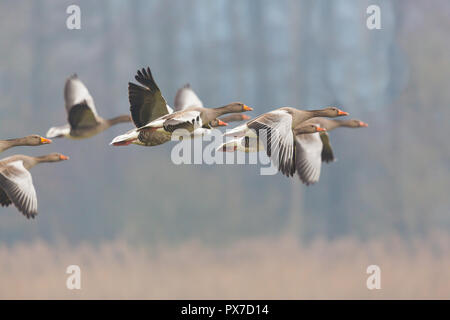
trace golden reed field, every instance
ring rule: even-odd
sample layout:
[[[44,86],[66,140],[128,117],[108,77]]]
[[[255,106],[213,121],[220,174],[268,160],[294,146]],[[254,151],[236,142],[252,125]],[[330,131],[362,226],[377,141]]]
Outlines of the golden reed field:
[[[319,241],[304,246],[292,237],[246,239],[223,247],[210,247],[195,241],[181,245],[138,248],[121,241],[100,244],[95,247],[88,244],[73,247],[65,245],[54,246],[41,242],[18,244],[11,247],[0,246],[0,299],[45,299],[49,298],[66,299],[233,299],[379,299],[420,299],[450,299],[450,237],[446,235],[437,235],[430,238],[407,243],[399,238],[392,238],[362,243],[351,238],[333,242]],[[366,267],[372,263],[381,267],[381,290],[367,290],[366,285]],[[67,265],[76,264],[81,267],[81,290],[68,290],[65,285],[68,276],[65,272]]]

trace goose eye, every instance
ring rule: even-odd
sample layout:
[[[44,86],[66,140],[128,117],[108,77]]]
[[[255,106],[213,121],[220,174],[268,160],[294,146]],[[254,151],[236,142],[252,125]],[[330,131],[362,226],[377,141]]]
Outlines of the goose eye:
[[[197,121],[198,122],[199,122],[199,118],[200,119],[198,115],[196,119]]]

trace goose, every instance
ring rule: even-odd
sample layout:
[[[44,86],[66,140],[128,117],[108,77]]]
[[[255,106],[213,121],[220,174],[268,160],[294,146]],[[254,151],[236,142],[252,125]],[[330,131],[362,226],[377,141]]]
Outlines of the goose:
[[[187,83],[181,88],[177,90],[174,101],[174,107],[175,111],[179,111],[184,110],[190,107],[203,107],[203,104],[189,83]],[[250,119],[250,117],[244,114],[239,113],[231,114],[230,115],[221,117],[220,120],[226,123],[233,122],[241,121]],[[209,123],[212,128],[218,126],[217,121]]]
[[[248,111],[254,110],[253,109],[240,102],[234,102],[222,107],[213,108],[195,107],[191,107],[187,109],[175,112],[161,117],[137,129],[139,131],[159,131],[169,134],[178,129],[185,129],[192,133],[196,128],[209,127],[209,123],[224,114]]]
[[[298,143],[299,136],[310,136],[302,133],[302,126],[305,121],[315,117],[336,117],[349,115],[347,113],[335,107],[330,107],[318,110],[301,110],[289,107],[283,107],[258,116],[246,123],[226,132],[224,136],[232,136],[236,138],[248,137],[261,139],[265,148],[267,154],[283,174],[288,177],[292,177],[296,171],[301,181],[308,185],[317,181],[321,171],[300,160],[304,158],[301,153],[305,152]]]
[[[59,138],[64,137],[72,139],[82,139],[91,137],[103,131],[116,124],[130,122],[131,118],[127,115],[123,115],[109,119],[105,119],[99,116],[95,106],[94,101],[87,88],[78,77],[77,74],[74,74],[66,80],[64,91],[65,106],[68,116],[68,124],[56,127],[51,127],[48,131],[46,135],[49,138]]]
[[[40,163],[49,162],[57,162],[70,159],[67,156],[57,153],[50,154],[38,157],[34,157],[23,155],[16,155],[0,160],[0,204],[5,207],[6,207],[13,203],[19,211],[28,218],[34,218],[37,214],[37,198],[35,189],[33,185],[31,173],[28,170]]]
[[[149,67],[137,71],[135,78],[141,85],[138,85],[130,82],[128,86],[131,116],[136,128],[114,138],[110,144],[114,146],[125,146],[131,144],[135,144],[145,146],[152,146],[159,145],[171,140],[171,134],[178,128],[185,127],[193,136],[205,134],[205,130],[194,131],[194,129],[209,129],[213,126],[224,126],[228,124],[216,117],[231,112],[236,112],[251,111],[251,108],[241,103],[234,103],[223,107],[222,112],[218,111],[216,116],[203,116],[200,120],[200,115],[203,110],[216,110],[202,107],[201,101],[197,98],[198,101],[192,105],[190,98],[186,99],[179,96],[176,100],[176,106],[181,110],[175,111],[168,105],[156,83]],[[211,115],[215,112],[205,112]],[[180,109],[187,104],[186,108]],[[197,105],[199,100],[201,106]]]
[[[45,144],[49,144],[53,142],[49,139],[44,138],[38,135],[30,135],[25,137],[5,140],[0,140],[0,153],[12,147],[19,146],[37,146]]]
[[[264,151],[265,149],[264,143],[258,138],[246,136],[242,136],[237,138],[232,139],[224,143],[217,148],[216,151],[226,152],[230,152],[239,151],[247,153],[255,152]],[[303,124],[297,128],[296,127],[296,132],[298,135],[303,134],[311,134],[316,132],[325,133],[326,129],[318,125],[314,124]]]
[[[315,117],[302,123],[302,125],[316,125],[323,129],[313,134],[302,134],[301,130],[295,128],[294,133],[296,135],[297,151],[297,160],[302,166],[311,167],[316,178],[307,176],[307,169],[298,171],[301,179],[306,184],[311,184],[317,182],[320,175],[321,162],[330,162],[335,161],[334,154],[330,142],[328,132],[339,127],[357,128],[362,127],[368,127],[368,124],[356,119],[342,120],[330,119]],[[226,142],[216,150],[226,152],[233,152],[237,150],[244,152],[256,152],[264,150],[264,145],[259,138],[250,138],[246,135]]]

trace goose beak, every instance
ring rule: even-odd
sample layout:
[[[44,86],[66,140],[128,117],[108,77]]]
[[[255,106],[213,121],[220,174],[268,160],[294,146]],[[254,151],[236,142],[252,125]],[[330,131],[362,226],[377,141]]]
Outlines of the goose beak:
[[[226,126],[229,124],[225,122],[218,119],[218,126]]]
[[[364,122],[360,121],[359,124],[360,127],[368,127],[368,124]]]
[[[60,155],[60,160],[69,160],[69,157],[64,155]]]
[[[41,144],[51,144],[52,142],[52,140],[41,137],[40,140]]]
[[[328,131],[324,128],[320,128],[322,127],[317,126],[317,132],[323,132]]]
[[[249,120],[251,117],[247,115],[242,115],[242,120]]]
[[[253,108],[250,107],[246,105],[244,105],[243,108],[244,111],[253,111]]]
[[[338,115],[341,116],[347,116],[350,114],[347,112],[345,112],[341,110],[338,110]]]

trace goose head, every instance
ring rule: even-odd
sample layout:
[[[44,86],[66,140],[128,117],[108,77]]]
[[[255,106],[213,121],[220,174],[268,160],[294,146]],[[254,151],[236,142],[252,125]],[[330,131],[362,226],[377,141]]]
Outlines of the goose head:
[[[339,108],[335,107],[328,107],[321,110],[320,111],[321,115],[327,117],[334,117],[345,116],[349,115],[349,113],[341,110]]]
[[[212,127],[226,126],[229,124],[217,118],[215,119],[211,121],[210,121],[209,125]]]
[[[24,145],[29,146],[36,146],[41,145],[48,144],[52,143],[52,140],[48,139],[45,138],[38,135],[30,135],[24,138]]]
[[[52,153],[42,157],[41,156],[42,162],[57,162],[67,160],[69,160],[69,157],[64,155],[60,153]]]
[[[325,132],[326,130],[326,129],[319,126],[320,125],[312,124],[307,124],[309,125],[300,126],[300,127],[295,129],[294,132],[295,135],[302,134],[306,134],[320,132]]]

